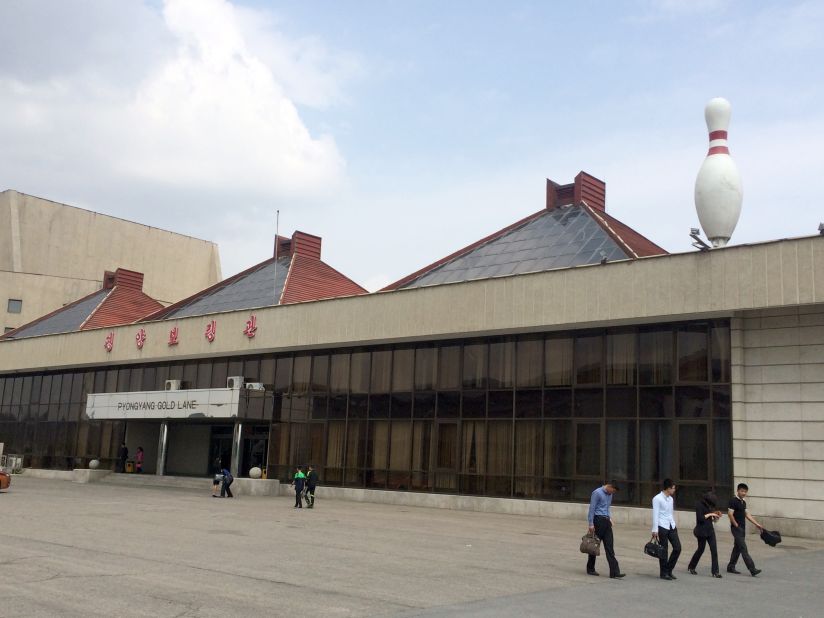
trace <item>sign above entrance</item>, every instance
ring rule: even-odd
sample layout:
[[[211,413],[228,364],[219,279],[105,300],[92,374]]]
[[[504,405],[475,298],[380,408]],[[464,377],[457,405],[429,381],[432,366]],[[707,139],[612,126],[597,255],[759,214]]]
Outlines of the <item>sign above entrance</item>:
[[[88,394],[86,412],[89,419],[100,420],[170,419],[227,418],[237,417],[238,413],[240,389],[218,388],[216,389],[195,389],[168,391],[150,391]]]

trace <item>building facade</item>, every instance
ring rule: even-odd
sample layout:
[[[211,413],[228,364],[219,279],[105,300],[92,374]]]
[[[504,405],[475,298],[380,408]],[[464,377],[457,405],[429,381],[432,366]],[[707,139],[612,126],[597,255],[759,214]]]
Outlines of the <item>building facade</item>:
[[[142,444],[150,461],[159,435],[168,435],[167,474],[207,474],[211,456],[230,453],[240,475],[251,465],[265,463],[271,477],[286,479],[292,465],[313,463],[319,466],[323,483],[351,487],[581,502],[600,481],[615,476],[628,488],[617,496],[623,504],[646,505],[662,476],[672,477],[683,488],[678,501],[686,507],[705,488],[727,493],[740,480],[748,482],[760,516],[790,534],[816,535],[824,530],[824,238],[820,236],[682,254],[653,256],[294,304],[177,317],[112,328],[0,342],[0,437],[9,452],[24,453],[27,466],[78,467],[97,456],[111,466],[118,442],[125,438],[131,450]],[[104,420],[89,417],[88,393],[157,393],[172,379],[193,390],[226,388],[226,379],[240,376],[257,387],[243,390],[235,418],[215,419],[185,413],[153,419],[129,409]],[[144,345],[135,346],[136,330],[144,329]],[[253,316],[257,332],[250,338],[246,330]]]
[[[0,312],[2,321],[0,333],[19,327],[101,288],[103,273],[121,267],[146,274],[146,293],[164,304],[169,304],[215,283],[222,277],[218,249],[214,243],[108,216],[10,190],[0,192]],[[170,263],[176,264],[174,269],[167,268]]]

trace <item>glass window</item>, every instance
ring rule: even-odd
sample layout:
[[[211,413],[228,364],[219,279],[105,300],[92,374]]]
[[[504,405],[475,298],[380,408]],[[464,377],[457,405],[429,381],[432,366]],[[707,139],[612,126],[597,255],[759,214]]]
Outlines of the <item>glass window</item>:
[[[8,313],[18,314],[22,312],[22,299],[8,299],[7,308]]]
[[[313,392],[320,393],[326,393],[329,383],[329,355],[317,355],[313,357],[312,366],[312,381],[311,388]]]
[[[149,391],[158,390],[162,390],[163,385],[161,385],[161,389],[159,389],[156,382],[157,374],[156,366],[143,367],[143,372],[142,381],[137,390]]]
[[[664,330],[645,331],[639,332],[639,380],[640,384],[658,385],[669,384],[673,382],[672,366],[673,334],[669,328]]]
[[[438,367],[439,373],[438,388],[442,390],[448,390],[459,389],[461,385],[460,360],[461,356],[461,347],[457,345],[445,346],[439,349],[439,356]]]
[[[542,393],[540,389],[529,389],[527,390],[516,390],[515,395],[515,416],[518,418],[540,418],[542,414]]]
[[[391,421],[391,431],[389,463],[389,469],[397,471],[405,471],[410,470],[412,450],[412,423],[407,420],[403,421]]]
[[[600,423],[576,423],[576,475],[597,477],[601,477],[601,427]]]
[[[514,463],[516,476],[540,477],[542,473],[541,466],[541,421],[520,421],[515,424],[515,444]]]
[[[280,357],[276,359],[276,366],[274,386],[275,392],[282,393],[288,392],[291,381],[292,367],[292,359],[289,355],[285,357]]]
[[[567,418],[572,416],[572,389],[547,389],[544,393],[544,416],[548,418]]]
[[[390,416],[393,418],[411,418],[412,414],[412,397],[410,393],[396,393],[392,395],[391,402],[391,409]]]
[[[572,425],[571,421],[544,421],[544,449],[543,476],[549,478],[565,478],[572,475],[573,452]]]
[[[206,389],[211,387],[212,381],[212,362],[207,360],[208,361],[200,361],[197,365],[197,369],[196,388],[201,389]],[[134,374],[131,379],[134,383]]]
[[[518,388],[529,387],[538,387],[542,385],[543,365],[543,350],[544,344],[542,339],[531,338],[519,340],[516,345],[516,385]]]
[[[513,391],[509,390],[501,391],[489,391],[488,398],[488,418],[512,418],[513,414]]]
[[[725,420],[713,422],[714,464],[715,468],[714,473],[714,481],[716,486],[730,486],[733,480],[732,467],[732,444],[731,425],[729,421]]]
[[[436,348],[432,347],[420,347],[415,349],[415,390],[431,390],[435,388],[436,378]]]
[[[243,369],[242,373],[247,381],[254,382],[262,382],[260,370],[260,357],[247,357],[243,363]],[[200,367],[198,378],[200,381]],[[211,374],[211,366],[209,369]],[[210,377],[210,383],[211,381],[211,375]]]
[[[369,396],[369,418],[389,418],[390,412],[390,394],[373,394]]]
[[[228,362],[224,360],[217,360],[212,365],[211,388],[222,388],[227,385],[228,371]],[[261,381],[271,386],[274,382],[274,360],[270,358],[263,362],[268,364],[268,372],[261,375]],[[163,388],[165,381],[159,382],[156,384],[161,388]]]
[[[637,416],[637,391],[635,387],[611,387],[607,389],[606,400],[606,416],[614,418],[625,418],[629,417],[633,418]]]
[[[545,378],[547,386],[567,386],[572,384],[573,340],[570,336],[561,338],[548,338],[545,343]]]
[[[330,377],[330,389],[332,393],[345,393],[348,391],[349,379],[349,354],[345,353],[331,354]]]
[[[486,391],[464,391],[462,397],[462,416],[465,418],[484,418],[486,415]]]
[[[672,387],[641,387],[640,392],[639,417],[658,418],[672,417],[674,414],[674,400]]]
[[[403,349],[397,349],[393,351],[392,388],[393,392],[412,391],[414,356],[414,349],[405,348]]]
[[[435,395],[432,391],[428,393],[415,393],[414,397],[413,416],[416,418],[434,418],[435,414]]]
[[[392,371],[392,350],[381,350],[372,352],[371,378],[370,391],[373,393],[390,393]]]
[[[686,480],[705,481],[709,480],[708,450],[708,428],[706,423],[681,423],[679,427],[678,437],[679,441],[679,479]]]
[[[730,382],[731,353],[730,330],[726,324],[721,326],[713,326],[710,331],[711,343],[712,381],[718,383],[718,382],[725,383]]]
[[[351,354],[350,369],[350,392],[355,393],[365,393],[369,392],[370,365],[370,352],[355,352]]]
[[[659,483],[665,478],[672,476],[672,434],[671,423],[667,421],[641,421],[639,427],[639,458],[640,468],[639,480]]]
[[[460,392],[440,392],[437,396],[437,418],[458,418],[460,413],[460,401],[461,397]]]
[[[603,416],[603,393],[602,389],[576,389],[574,395],[574,411],[576,417],[580,417],[599,418]]]
[[[588,336],[580,336],[575,339],[575,346],[574,351],[576,384],[602,384],[603,346],[603,337],[599,335],[590,335]]]
[[[261,359],[260,366],[260,381],[268,386],[266,387],[271,389],[275,383],[276,361],[272,355],[267,355]],[[224,361],[216,361],[213,365],[213,383],[216,388],[226,384],[226,379],[228,368],[228,364]]]
[[[635,385],[636,359],[636,336],[634,332],[607,334],[607,383],[617,385]]]
[[[462,443],[461,472],[464,474],[484,474],[486,471],[486,423],[483,421],[471,421],[462,423]]]
[[[636,451],[636,421],[608,421],[606,427],[606,435],[607,479],[636,480],[636,467],[635,463]]]
[[[384,470],[388,468],[388,457],[390,428],[389,421],[373,421],[369,423],[369,435],[366,467],[371,469]]]
[[[487,348],[486,344],[479,344],[473,343],[464,346],[463,357],[463,387],[466,389],[479,389],[486,388],[487,376]]]
[[[197,361],[187,361],[184,366],[182,379],[186,388],[197,388]],[[121,385],[125,383],[128,384],[128,376],[124,376],[128,371],[124,369],[121,369],[118,379],[118,391],[128,390],[128,387],[121,388]],[[240,375],[239,373],[232,373],[233,376]]]
[[[292,394],[305,394],[309,392],[310,379],[311,373],[311,356],[305,355],[299,355],[294,358],[292,372]]]
[[[690,418],[709,417],[711,408],[710,403],[710,389],[706,387],[676,387],[676,416]]]
[[[706,328],[702,325],[681,326],[678,330],[678,379],[682,382],[708,382],[708,345]]]
[[[514,377],[515,344],[511,341],[505,342],[498,342],[489,344],[489,388],[509,388],[513,387]]]
[[[729,418],[731,414],[730,387],[728,386],[714,386],[712,391],[713,405],[713,416],[716,418]]]
[[[512,453],[512,435],[513,427],[511,422],[503,421],[491,421],[487,423],[488,443],[488,453],[487,474],[491,476],[501,476],[510,477],[512,473],[512,464],[513,460]]]

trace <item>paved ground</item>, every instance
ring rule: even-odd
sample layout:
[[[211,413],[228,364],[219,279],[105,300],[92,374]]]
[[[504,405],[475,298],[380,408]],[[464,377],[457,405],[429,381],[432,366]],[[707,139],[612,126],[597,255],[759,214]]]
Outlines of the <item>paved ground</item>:
[[[98,484],[87,485],[14,477],[12,491],[0,495],[0,616],[535,616],[674,616],[821,617],[824,613],[824,542],[788,538],[775,550],[754,537],[749,542],[757,565],[765,571],[760,577],[726,575],[721,581],[710,578],[708,554],[695,577],[684,572],[695,539],[683,533],[684,551],[675,583],[657,580],[657,563],[640,552],[647,538],[646,529],[625,526],[617,529],[617,552],[627,579],[590,578],[584,574],[584,558],[577,549],[583,529],[580,522],[533,517],[476,513],[323,500],[321,488],[316,510],[294,510],[289,498],[210,499],[208,481],[202,494],[190,490],[148,489]],[[729,535],[721,528],[721,563],[730,551]]]

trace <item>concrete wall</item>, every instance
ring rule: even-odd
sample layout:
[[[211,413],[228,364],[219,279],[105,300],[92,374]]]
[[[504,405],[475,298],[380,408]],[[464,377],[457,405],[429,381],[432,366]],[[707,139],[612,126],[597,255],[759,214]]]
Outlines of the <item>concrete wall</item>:
[[[166,465],[166,474],[171,476],[180,475],[208,476],[210,472],[209,467],[209,444],[211,431],[209,426],[188,426],[180,424],[169,424],[169,438]]]
[[[750,486],[750,509],[756,516],[772,522],[782,531],[793,525],[799,536],[824,536],[824,304],[812,306],[745,312],[732,320],[733,446],[735,483],[744,482]]]
[[[824,235],[806,238],[696,252],[392,292],[264,308],[252,311],[257,315],[258,334],[251,340],[242,334],[251,311],[239,311],[145,324],[147,339],[143,349],[135,347],[136,326],[116,327],[114,349],[108,354],[102,346],[108,329],[0,342],[0,372],[76,366],[153,361],[386,342],[440,338],[686,319],[710,316],[727,317],[740,310],[794,306],[824,302]],[[217,324],[217,336],[211,344],[204,336],[205,324],[213,318]],[[179,326],[179,346],[167,346],[169,329]]]
[[[218,249],[213,243],[8,190],[0,193],[0,315],[3,319],[0,326],[18,327],[101,287],[103,271],[120,267],[145,273],[144,289],[149,295],[165,303],[175,302],[217,282],[221,277]],[[23,299],[23,313],[6,314],[7,298]]]

